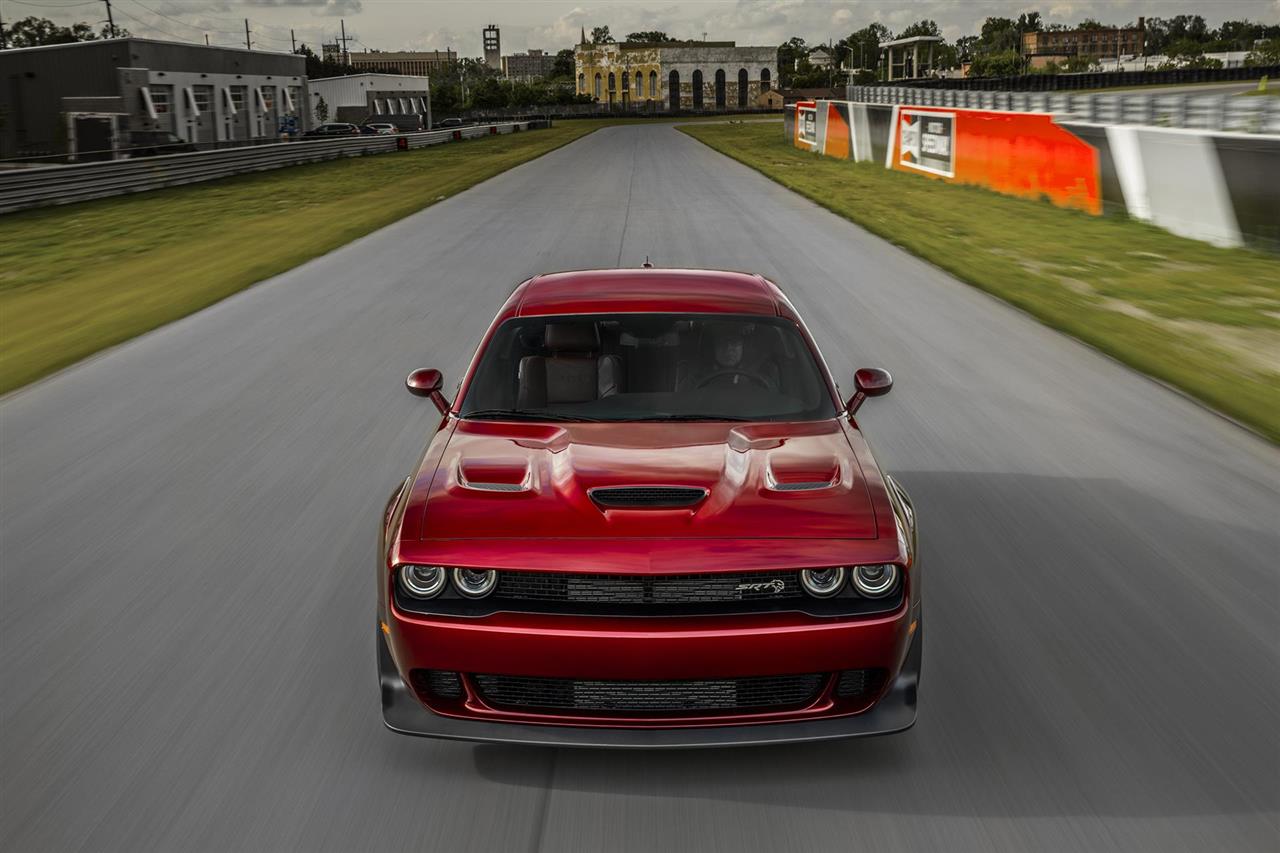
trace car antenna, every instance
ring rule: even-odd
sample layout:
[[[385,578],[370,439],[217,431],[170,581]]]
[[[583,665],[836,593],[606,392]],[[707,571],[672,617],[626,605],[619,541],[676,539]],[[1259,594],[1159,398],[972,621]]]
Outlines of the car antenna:
[[[653,264],[650,262],[648,254],[646,257],[641,267],[648,269],[653,268]]]

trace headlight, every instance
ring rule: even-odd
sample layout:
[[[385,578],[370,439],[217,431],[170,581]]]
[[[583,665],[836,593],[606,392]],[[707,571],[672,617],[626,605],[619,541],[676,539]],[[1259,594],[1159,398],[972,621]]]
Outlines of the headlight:
[[[490,569],[454,568],[453,573],[453,583],[458,592],[467,597],[476,598],[484,597],[493,591],[498,579],[497,571]]]
[[[398,574],[401,589],[407,594],[415,598],[424,599],[432,598],[440,593],[444,587],[447,579],[447,573],[444,567],[408,564],[400,567]]]
[[[814,597],[823,598],[833,596],[839,592],[844,583],[846,572],[845,567],[833,567],[835,568],[805,569],[800,572],[801,584],[807,593]]]
[[[898,580],[899,570],[897,566],[892,564],[859,565],[854,567],[852,573],[852,583],[855,590],[864,597],[873,598],[883,598],[892,592],[896,586]]]

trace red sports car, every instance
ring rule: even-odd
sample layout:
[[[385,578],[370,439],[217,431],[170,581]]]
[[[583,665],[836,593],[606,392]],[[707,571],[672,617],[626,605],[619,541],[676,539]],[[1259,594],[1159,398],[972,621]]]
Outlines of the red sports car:
[[[888,393],[892,378],[877,368],[856,371],[854,394],[844,403],[807,329],[779,287],[759,276],[730,272],[647,268],[543,274],[518,285],[490,326],[452,402],[443,397],[441,372],[423,368],[408,375],[408,389],[438,405],[443,417],[416,466],[387,502],[377,560],[379,672],[385,724],[403,734],[554,745],[676,747],[814,740],[902,731],[914,724],[921,659],[921,592],[914,509],[903,489],[878,466],[853,416],[866,397]]]

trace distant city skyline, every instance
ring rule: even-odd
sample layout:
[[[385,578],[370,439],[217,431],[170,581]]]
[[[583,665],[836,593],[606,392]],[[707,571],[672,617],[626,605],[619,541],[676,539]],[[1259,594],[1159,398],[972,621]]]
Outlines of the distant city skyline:
[[[507,55],[532,48],[554,51],[576,45],[581,30],[606,25],[619,41],[632,31],[659,30],[677,38],[735,40],[740,44],[773,45],[799,35],[812,45],[838,39],[877,20],[896,32],[919,19],[934,19],[948,40],[977,32],[986,16],[1016,17],[1023,12],[1040,11],[1046,23],[1076,24],[1090,16],[1106,24],[1126,24],[1140,17],[1169,17],[1180,14],[1202,14],[1211,27],[1228,20],[1244,18],[1265,23],[1280,23],[1280,0],[1051,0],[1041,3],[1006,0],[851,0],[700,0],[644,6],[633,3],[586,2],[567,0],[464,2],[420,0],[112,0],[115,22],[138,36],[201,42],[207,32],[212,43],[244,47],[244,17],[251,19],[251,36],[257,48],[289,50],[291,28],[298,43],[305,43],[319,53],[321,43],[334,41],[339,35],[339,20],[345,20],[350,51],[452,49],[465,58],[482,56],[481,30],[491,22],[501,28],[502,52]],[[6,23],[34,14],[60,23],[105,21],[105,5],[89,0],[69,6],[70,0],[0,0],[0,13]]]

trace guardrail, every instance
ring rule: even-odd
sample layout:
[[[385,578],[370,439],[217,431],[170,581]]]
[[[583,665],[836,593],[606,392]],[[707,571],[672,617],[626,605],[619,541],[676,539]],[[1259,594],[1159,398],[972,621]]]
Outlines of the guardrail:
[[[1143,92],[1084,94],[1033,92],[1010,92],[904,87],[849,86],[848,99],[856,102],[1026,112],[1051,113],[1060,119],[1099,124],[1126,124],[1253,133],[1280,133],[1280,97],[1243,97],[1234,95]]]
[[[58,205],[217,179],[236,175],[322,161],[393,152],[403,144],[410,149],[491,135],[512,133],[542,127],[546,123],[526,121],[401,134],[328,139],[316,139],[241,148],[164,155],[137,159],[24,169],[0,174],[0,213],[42,206]]]

